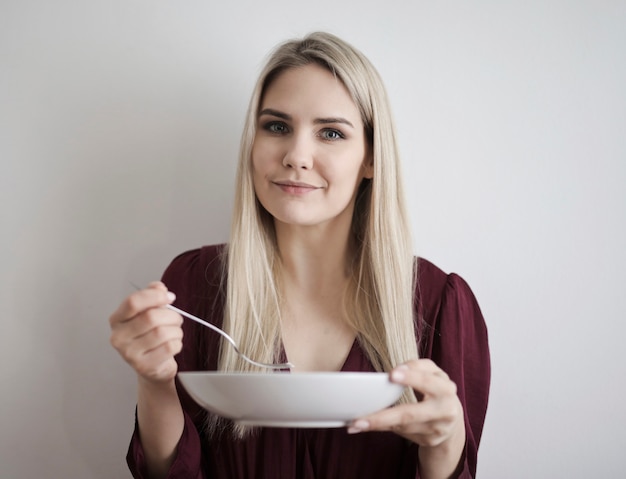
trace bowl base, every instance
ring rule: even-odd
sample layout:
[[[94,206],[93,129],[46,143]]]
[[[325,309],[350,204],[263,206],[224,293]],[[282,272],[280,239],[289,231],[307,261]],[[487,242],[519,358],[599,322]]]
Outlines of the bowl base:
[[[333,428],[346,427],[348,423],[344,421],[321,421],[275,420],[276,421],[267,420],[243,419],[234,421],[238,424],[247,426],[264,427],[289,428]]]

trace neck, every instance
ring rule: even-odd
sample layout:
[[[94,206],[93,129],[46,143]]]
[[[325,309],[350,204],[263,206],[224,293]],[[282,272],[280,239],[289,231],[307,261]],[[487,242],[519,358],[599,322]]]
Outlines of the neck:
[[[290,289],[296,288],[309,294],[315,293],[326,294],[332,291],[337,292],[342,290],[348,278],[349,246],[349,225],[339,226],[319,225],[312,227],[291,226],[277,223],[276,228],[277,238],[282,267],[283,284]]]

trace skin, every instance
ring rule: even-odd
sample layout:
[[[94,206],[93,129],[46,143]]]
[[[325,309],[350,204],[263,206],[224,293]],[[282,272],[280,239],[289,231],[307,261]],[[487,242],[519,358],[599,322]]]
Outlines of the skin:
[[[176,448],[184,428],[184,416],[174,383],[177,367],[174,357],[182,349],[182,317],[176,313],[162,307],[173,302],[175,298],[167,289],[163,283],[153,282],[145,289],[134,293],[127,297],[109,319],[111,330],[110,342],[123,358],[137,373],[138,389],[137,415],[141,440],[144,447],[149,476],[156,478],[164,478],[176,454]]]
[[[261,105],[252,157],[255,189],[262,204],[274,216],[283,269],[286,304],[283,320],[283,343],[289,359],[301,370],[339,370],[356,336],[338,315],[342,290],[348,280],[344,270],[335,266],[346,262],[349,240],[349,232],[356,190],[363,178],[372,178],[372,169],[362,122],[357,108],[343,84],[324,68],[315,64],[286,71],[269,87]],[[394,407],[355,421],[348,428],[348,433],[355,434],[365,431],[392,431],[420,445],[419,459],[421,476],[426,479],[449,478],[457,468],[465,441],[463,410],[454,385],[445,372],[428,359],[419,359],[399,366],[390,373],[391,380],[415,390],[422,399],[419,403]]]
[[[348,427],[348,433],[355,434],[367,431],[392,431],[420,445],[419,452],[419,465],[422,478],[434,479],[451,477],[457,469],[466,439],[462,404],[457,395],[456,385],[449,379],[448,375],[429,359],[417,359],[394,368],[390,374],[391,381],[414,389],[421,400],[416,404],[406,404],[387,409],[355,421]]]
[[[315,64],[289,70],[276,78],[265,93],[258,116],[257,129],[252,152],[252,162],[255,191],[260,201],[275,219],[276,228],[282,232],[290,229],[296,232],[316,233],[331,236],[335,230],[343,232],[351,220],[356,189],[362,179],[372,175],[362,123],[359,112],[344,86],[325,69]]]
[[[282,330],[283,345],[290,361],[301,371],[339,370],[354,341],[355,333],[341,317],[342,294],[348,283],[347,268],[336,268],[346,262],[350,227],[357,187],[363,179],[371,177],[372,171],[363,125],[359,112],[343,84],[326,70],[315,64],[285,71],[268,87],[262,100],[257,121],[257,130],[252,151],[252,165],[255,190],[260,202],[274,218],[277,239],[282,263],[283,287],[282,296],[286,301],[283,307]]]
[[[341,299],[349,280],[348,269],[336,265],[346,265],[349,250],[350,228],[357,188],[363,179],[372,177],[371,159],[360,114],[344,85],[329,72],[316,64],[286,70],[269,85],[262,100],[251,157],[255,190],[260,202],[274,218],[281,263],[282,284],[285,301],[281,334],[287,356],[299,371],[333,371],[340,370],[357,334],[346,323],[342,316]],[[174,357],[182,348],[182,319],[178,314],[162,307],[175,299],[162,283],[156,282],[126,298],[110,317],[111,343],[137,374],[139,431],[151,477],[164,477],[173,460],[184,425],[184,417],[174,384],[177,368]],[[347,429],[352,434],[377,430],[394,432],[420,445],[419,462],[421,477],[431,479],[450,477],[457,467],[465,441],[463,411],[453,381],[429,359],[418,359],[396,367],[389,375],[392,381],[414,389],[421,399],[418,403],[393,407],[354,421]]]

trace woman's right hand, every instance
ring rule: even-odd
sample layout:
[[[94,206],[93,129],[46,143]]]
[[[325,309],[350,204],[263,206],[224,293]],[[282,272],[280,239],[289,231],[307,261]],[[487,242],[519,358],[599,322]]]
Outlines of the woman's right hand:
[[[154,282],[149,284],[147,288],[133,293],[127,297],[109,319],[111,330],[110,342],[123,358],[137,373],[139,377],[151,383],[168,383],[173,381],[177,371],[177,363],[173,357],[182,350],[182,318],[179,314],[163,307],[173,302],[175,298],[174,294],[168,291],[166,286],[160,282]]]

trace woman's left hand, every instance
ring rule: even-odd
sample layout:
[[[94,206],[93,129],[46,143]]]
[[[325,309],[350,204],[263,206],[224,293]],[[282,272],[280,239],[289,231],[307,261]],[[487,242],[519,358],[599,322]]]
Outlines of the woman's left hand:
[[[419,359],[407,362],[395,368],[390,373],[391,381],[411,388],[416,392],[418,403],[398,405],[353,421],[348,428],[348,433],[358,433],[366,431],[392,431],[420,445],[420,462],[433,460],[438,463],[442,460],[455,470],[465,444],[465,429],[463,408],[457,394],[457,387],[447,374],[430,359]]]

